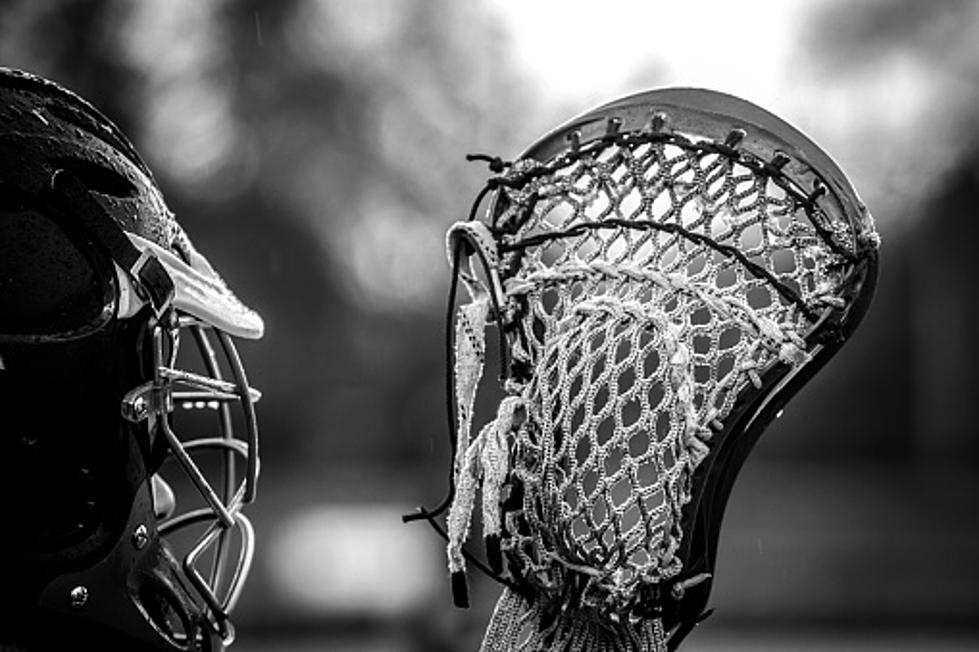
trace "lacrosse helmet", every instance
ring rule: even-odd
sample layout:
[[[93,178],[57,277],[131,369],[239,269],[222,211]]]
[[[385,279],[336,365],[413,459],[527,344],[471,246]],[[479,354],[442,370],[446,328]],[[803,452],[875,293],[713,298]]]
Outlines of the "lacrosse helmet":
[[[166,205],[153,176],[126,136],[91,104],[57,84],[25,72],[0,68],[0,511],[5,524],[1,543],[0,642],[42,648],[105,646],[111,640],[128,649],[200,651],[222,650],[234,637],[229,618],[249,569],[253,550],[253,529],[241,509],[254,499],[258,469],[257,430],[253,405],[260,394],[249,386],[232,338],[260,339],[264,328],[260,316],[242,304],[190,241]],[[195,421],[216,419],[204,438],[179,435],[181,418]],[[182,407],[204,408],[182,418]],[[177,489],[177,501],[161,474]],[[180,348],[182,338],[197,346]]]

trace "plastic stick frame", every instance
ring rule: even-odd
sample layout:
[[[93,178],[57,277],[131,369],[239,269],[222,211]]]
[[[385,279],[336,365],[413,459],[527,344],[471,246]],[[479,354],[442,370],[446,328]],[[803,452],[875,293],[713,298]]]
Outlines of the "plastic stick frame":
[[[760,387],[749,385],[741,390],[720,431],[711,439],[710,452],[693,474],[691,500],[682,511],[681,524],[684,534],[678,554],[683,563],[683,574],[649,594],[648,614],[659,614],[670,637],[669,647],[674,650],[687,633],[704,617],[711,587],[723,513],[740,468],[762,433],[789,400],[849,339],[866,314],[876,285],[879,243],[869,214],[843,172],[825,152],[794,127],[761,108],[733,96],[701,89],[673,88],[645,92],[614,101],[574,119],[535,142],[517,160],[531,159],[546,164],[610,141],[623,142],[632,137],[673,142],[728,156],[783,185],[806,208],[814,227],[829,247],[844,260],[842,305],[808,313],[812,326],[804,335],[809,360],[793,367],[776,359],[762,371]],[[501,218],[507,211],[507,196],[495,189],[515,181],[503,175],[491,178],[477,198],[469,219],[474,219],[479,205],[488,194],[487,223],[499,242],[518,231],[520,223],[504,223]],[[460,240],[454,248],[448,314],[448,391],[450,447],[455,447],[455,414],[452,390],[452,318],[462,258],[476,251]],[[434,510],[423,509],[404,517],[405,521],[425,519],[445,538],[445,531],[436,519],[454,499],[451,471],[447,498]],[[526,335],[502,321],[498,304],[493,306],[491,318],[496,320],[505,343],[501,355],[506,362],[506,347]],[[852,238],[848,242],[816,219],[816,215],[830,215],[847,223]],[[519,580],[495,573],[468,551],[465,558],[502,583],[522,592]],[[497,270],[505,282],[513,268]],[[692,584],[684,580],[703,575],[707,580]],[[500,369],[505,379],[511,370]]]

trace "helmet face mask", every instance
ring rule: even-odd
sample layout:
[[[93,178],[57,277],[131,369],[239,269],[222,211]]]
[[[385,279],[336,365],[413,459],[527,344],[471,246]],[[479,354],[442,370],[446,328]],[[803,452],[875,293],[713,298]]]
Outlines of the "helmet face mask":
[[[164,476],[176,486],[184,485],[185,492],[176,497],[177,512],[158,524],[161,535],[167,538],[180,536],[186,543],[181,565],[194,596],[204,605],[211,623],[227,642],[234,636],[227,618],[238,599],[252,558],[254,544],[251,524],[240,510],[254,499],[258,474],[257,433],[254,405],[260,394],[249,386],[234,344],[228,335],[189,316],[173,314],[169,327],[155,328],[152,337],[154,379],[130,390],[123,399],[122,411],[126,419],[136,423],[146,422],[151,437],[161,441],[171,461]],[[215,436],[188,438],[175,426],[174,410],[210,411],[217,424],[200,430],[219,433]],[[190,371],[176,365],[182,349],[192,349],[197,355],[202,371]],[[184,507],[186,492],[197,493]],[[243,430],[242,437],[236,436],[235,424]]]
[[[254,499],[258,472],[258,439],[254,405],[261,394],[250,387],[231,336],[261,337],[262,319],[240,303],[190,242],[166,206],[151,175],[124,135],[84,100],[50,82],[16,71],[0,69],[0,420],[0,479],[6,535],[2,542],[6,591],[0,601],[9,617],[0,623],[0,639],[41,645],[85,641],[101,646],[117,637],[122,645],[164,650],[221,650],[235,638],[229,617],[246,579],[254,547],[252,526],[241,510]],[[168,499],[163,476],[177,491]],[[185,430],[181,413],[194,414]]]

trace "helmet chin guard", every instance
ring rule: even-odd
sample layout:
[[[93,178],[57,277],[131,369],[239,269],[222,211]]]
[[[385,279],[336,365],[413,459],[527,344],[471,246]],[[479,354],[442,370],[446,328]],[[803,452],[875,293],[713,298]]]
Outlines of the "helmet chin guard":
[[[456,605],[467,606],[465,568],[471,562],[506,585],[481,648],[486,652],[565,650],[673,650],[706,614],[722,515],[736,476],[757,438],[786,402],[846,341],[864,316],[876,281],[878,237],[869,214],[836,164],[808,138],[772,114],[735,97],[701,89],[662,89],[630,96],[595,109],[540,139],[513,163],[487,157],[494,175],[475,202],[470,219],[449,229],[448,250],[451,267],[448,394],[453,458],[449,494],[439,507],[404,517],[428,520],[448,541],[448,562]],[[485,358],[484,328],[492,323],[499,330],[504,397],[494,419],[473,437],[474,401]],[[485,562],[465,548],[478,493],[481,497]],[[459,281],[472,299],[454,312]],[[482,220],[475,217],[487,194],[489,205]],[[436,518],[447,511],[444,528]]]
[[[22,616],[0,626],[0,638],[60,646],[81,641],[91,644],[191,652],[221,650],[235,639],[230,616],[240,596],[254,553],[254,530],[242,510],[255,498],[259,466],[255,405],[261,394],[250,386],[232,337],[260,338],[265,327],[259,315],[241,303],[190,240],[167,208],[153,177],[126,137],[92,105],[56,84],[21,71],[0,69],[0,313],[0,415],[15,427],[2,426],[2,490],[24,498],[11,514],[3,548],[8,584],[0,606]],[[203,436],[179,425],[186,407],[194,415],[214,415]],[[176,500],[161,498],[167,491],[162,476],[176,488]]]

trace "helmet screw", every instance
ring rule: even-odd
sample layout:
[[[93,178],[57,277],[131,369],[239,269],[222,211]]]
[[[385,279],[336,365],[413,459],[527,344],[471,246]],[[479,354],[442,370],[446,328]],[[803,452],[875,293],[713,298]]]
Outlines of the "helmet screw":
[[[133,411],[137,418],[142,418],[146,414],[147,408],[147,399],[143,396],[138,396],[133,402]]]
[[[141,524],[134,531],[132,535],[132,543],[137,550],[142,549],[147,544],[149,537],[147,529],[145,525]]]
[[[89,596],[87,588],[85,586],[79,585],[70,590],[69,597],[69,603],[72,608],[78,609],[84,606],[87,602]]]

